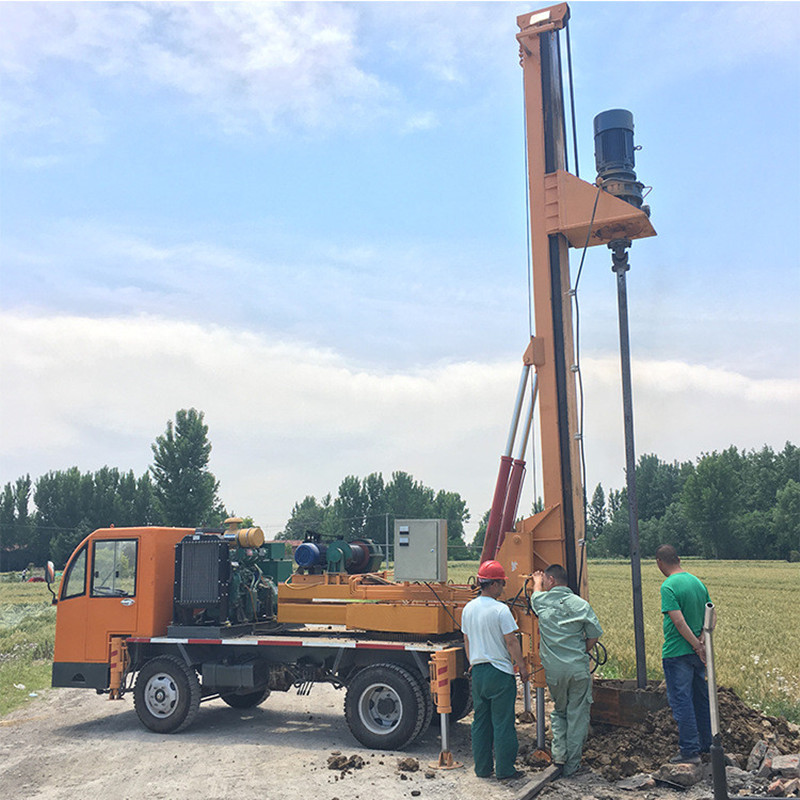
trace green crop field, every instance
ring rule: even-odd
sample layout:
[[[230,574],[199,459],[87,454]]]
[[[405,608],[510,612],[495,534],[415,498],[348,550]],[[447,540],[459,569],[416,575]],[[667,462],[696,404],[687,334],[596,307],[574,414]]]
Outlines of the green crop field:
[[[718,624],[713,638],[718,683],[732,688],[749,704],[770,714],[783,716],[800,724],[800,564],[774,561],[716,561],[685,559],[682,565],[706,583],[718,614]],[[610,678],[636,678],[630,564],[620,560],[590,560],[588,566],[589,598],[604,628],[602,642],[608,650],[608,663],[596,674]],[[648,679],[662,679],[661,661],[662,623],[659,588],[663,578],[653,559],[642,562],[642,586],[646,660]],[[464,582],[477,573],[478,562],[452,562],[448,577],[457,582]]]
[[[706,582],[719,615],[714,641],[719,685],[732,687],[748,704],[800,724],[800,564],[768,561],[759,562],[686,560],[683,566]],[[0,575],[0,716],[24,703],[31,694],[49,686],[54,634],[55,608],[50,605],[50,596],[44,583],[22,584],[16,575]],[[614,678],[635,678],[635,666],[630,567],[623,561],[591,560],[588,569],[590,599],[605,630],[602,640],[608,651],[608,662],[598,674]],[[661,629],[659,586],[663,579],[651,559],[642,564],[643,604],[648,678],[662,679],[660,659]],[[464,583],[477,572],[477,562],[451,562],[449,579]]]
[[[49,686],[53,651],[56,608],[50,605],[51,596],[45,583],[21,583],[16,572],[0,575],[0,716],[26,702],[31,694]]]

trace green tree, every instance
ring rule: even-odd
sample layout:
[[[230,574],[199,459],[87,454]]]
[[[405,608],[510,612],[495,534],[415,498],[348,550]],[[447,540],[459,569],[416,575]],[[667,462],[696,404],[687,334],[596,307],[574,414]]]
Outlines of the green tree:
[[[416,480],[408,473],[401,471],[392,472],[392,480],[386,487],[387,505],[392,515],[397,518],[421,519],[431,517],[434,498],[434,491]]]
[[[778,556],[772,510],[766,511],[756,509],[740,513],[731,519],[731,535],[724,554],[726,558],[772,559]]]
[[[682,488],[683,483],[681,466],[676,462],[669,464],[660,460],[655,454],[645,454],[639,458],[636,469],[637,504],[639,519],[644,520],[662,516],[665,512],[667,507],[677,498]]]
[[[355,476],[346,476],[340,484],[337,497],[334,503],[334,509],[343,537],[350,539],[361,538],[365,535],[365,528],[368,500],[360,479]]]
[[[587,535],[590,540],[595,540],[603,533],[607,520],[605,494],[601,484],[599,482],[594,491],[588,511],[587,526]]]
[[[208,469],[212,443],[208,440],[208,427],[204,422],[204,414],[192,408],[179,410],[176,414],[175,424],[169,420],[164,434],[158,437],[152,447],[154,462],[150,469],[153,476],[157,507],[166,524],[183,527],[219,524],[225,518],[226,514],[218,496],[218,481]]]
[[[773,521],[777,554],[779,558],[788,559],[792,551],[800,552],[800,482],[790,478],[782,488],[777,493]]]
[[[277,535],[276,539],[302,541],[309,531],[319,534],[322,533],[323,524],[326,514],[326,508],[317,501],[315,497],[308,495],[300,502],[294,504],[289,518],[283,532]]]
[[[39,562],[35,533],[29,514],[29,503],[31,492],[31,477],[27,475],[17,479],[15,484],[7,483],[0,494],[0,571],[21,569],[32,560]]]
[[[365,535],[372,540],[384,542],[386,538],[387,520],[388,509],[385,484],[381,473],[371,473],[364,479],[362,484],[366,499],[366,512]]]
[[[628,557],[630,553],[630,529],[627,500],[627,492],[623,489],[619,494],[619,504],[613,514],[604,527],[603,532],[592,545],[592,551],[595,555],[613,557]]]
[[[477,551],[478,557],[482,550],[488,525],[490,514],[490,510],[487,510],[482,517],[475,535],[471,544],[473,550]]]
[[[723,554],[732,555],[731,549],[734,544],[732,520],[739,509],[738,502],[740,481],[736,469],[740,461],[737,449],[733,447],[721,453],[714,452],[702,456],[692,474],[686,479],[681,498],[685,508],[687,517],[697,533],[700,553],[704,557],[718,558]]]
[[[39,544],[46,542],[56,564],[62,566],[72,551],[93,528],[91,516],[94,482],[91,473],[82,474],[76,466],[63,471],[50,471],[37,479],[34,489],[34,502],[37,508],[36,521],[36,531]],[[115,520],[107,519],[102,524],[108,525]]]
[[[465,502],[458,493],[441,490],[436,495],[433,502],[433,517],[447,520],[448,540],[448,552],[450,558],[464,560],[472,557],[472,553],[468,551],[464,538],[464,524],[470,520],[470,514]]]

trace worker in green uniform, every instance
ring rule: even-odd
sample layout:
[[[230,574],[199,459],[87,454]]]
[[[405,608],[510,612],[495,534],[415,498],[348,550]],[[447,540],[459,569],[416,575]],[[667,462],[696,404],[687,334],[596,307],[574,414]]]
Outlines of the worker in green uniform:
[[[560,565],[552,565],[543,572],[534,572],[531,606],[538,619],[540,642],[539,654],[545,671],[545,678],[554,706],[551,716],[551,729],[552,737],[551,754],[554,763],[562,768],[564,776],[573,775],[580,767],[583,746],[588,732],[592,699],[592,686],[589,653],[603,633],[596,614],[586,600],[574,594],[567,584],[568,580],[566,570]]]
[[[498,599],[503,592],[506,582],[506,574],[501,564],[494,560],[488,560],[481,564],[477,574],[481,594],[466,605],[462,613],[461,623],[466,653],[470,666],[474,711],[471,732],[475,774],[479,777],[490,777],[493,767],[498,780],[519,777],[524,773],[515,769],[515,761],[518,751],[518,740],[515,728],[516,681],[514,667],[518,669],[521,681],[526,682],[529,676],[518,638],[518,626],[508,606]]]
[[[708,590],[701,580],[683,569],[676,549],[671,545],[659,545],[655,552],[657,566],[665,578],[660,589],[664,640],[662,650],[662,661],[668,700],[679,731],[679,752],[670,760],[674,763],[701,763],[701,753],[708,753],[712,740],[705,662],[706,658],[704,642],[701,637],[705,616],[706,604],[710,602]]]

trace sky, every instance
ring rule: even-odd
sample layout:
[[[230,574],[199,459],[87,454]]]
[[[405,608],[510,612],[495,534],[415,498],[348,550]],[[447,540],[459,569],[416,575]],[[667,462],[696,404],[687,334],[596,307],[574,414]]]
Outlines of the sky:
[[[269,535],[281,530],[296,501],[334,493],[344,476],[404,470],[427,486],[461,493],[471,512],[467,540],[490,503],[530,329],[523,105],[515,17],[543,6],[512,2],[136,3],[2,2],[0,20],[0,483],[74,466],[89,472],[107,465],[142,474],[152,462],[151,444],[181,407],[203,410],[213,448],[210,463],[228,511],[251,516]],[[574,2],[570,26],[580,176],[595,179],[591,120],[604,109],[628,108],[636,118],[637,176],[646,185],[657,237],[633,243],[628,280],[636,451],[683,462],[732,445],[747,450],[800,441],[800,258],[800,4],[792,2]],[[607,248],[588,250],[578,289],[587,487],[621,488],[625,483],[616,289]],[[530,467],[522,510],[542,491]],[[581,253],[571,251],[573,283]]]

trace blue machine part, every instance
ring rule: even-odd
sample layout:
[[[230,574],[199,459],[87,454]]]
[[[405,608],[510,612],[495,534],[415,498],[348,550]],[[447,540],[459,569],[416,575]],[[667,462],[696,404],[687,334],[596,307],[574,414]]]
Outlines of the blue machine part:
[[[325,544],[310,542],[304,542],[296,548],[294,558],[299,567],[306,569],[322,566],[326,563],[327,548]]]

